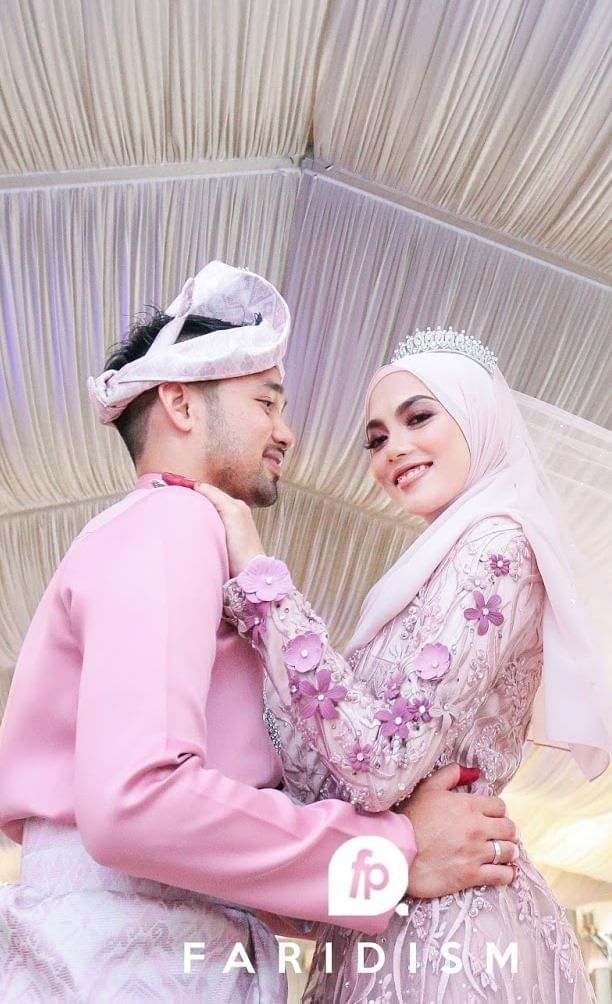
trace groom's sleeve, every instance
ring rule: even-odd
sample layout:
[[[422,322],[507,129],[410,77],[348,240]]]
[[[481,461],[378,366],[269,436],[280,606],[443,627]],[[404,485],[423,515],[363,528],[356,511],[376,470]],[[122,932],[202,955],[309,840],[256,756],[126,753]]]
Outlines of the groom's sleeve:
[[[334,852],[351,836],[384,836],[400,847],[409,865],[417,852],[412,826],[404,816],[388,812],[375,816],[357,814],[350,805],[334,799],[300,807],[279,791],[251,787],[207,766],[207,696],[216,650],[216,634],[222,612],[222,586],[228,574],[225,535],[220,519],[208,501],[184,488],[163,488],[155,491],[75,546],[66,576],[65,601],[82,653],[75,751],[75,816],[84,844],[95,859],[107,866],[253,908],[309,920],[329,920],[327,869]],[[392,913],[371,917],[332,917],[332,922],[374,934],[384,930]],[[228,736],[241,726],[241,695],[236,691],[226,709]]]

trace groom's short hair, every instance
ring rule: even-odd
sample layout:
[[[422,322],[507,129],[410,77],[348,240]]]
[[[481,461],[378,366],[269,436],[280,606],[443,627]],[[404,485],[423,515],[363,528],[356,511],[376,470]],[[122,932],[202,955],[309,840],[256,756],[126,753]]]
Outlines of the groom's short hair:
[[[125,365],[145,355],[159,332],[173,318],[154,308],[152,313],[132,325],[124,342],[112,348],[105,362],[105,370],[119,370]],[[157,394],[157,386],[142,393],[129,404],[113,423],[123,440],[134,463],[138,461],[145,447],[149,413]],[[190,314],[186,318],[177,342],[207,335],[213,332],[238,327],[236,324],[200,315]],[[209,397],[212,404],[217,393],[218,381],[195,381],[199,389]]]

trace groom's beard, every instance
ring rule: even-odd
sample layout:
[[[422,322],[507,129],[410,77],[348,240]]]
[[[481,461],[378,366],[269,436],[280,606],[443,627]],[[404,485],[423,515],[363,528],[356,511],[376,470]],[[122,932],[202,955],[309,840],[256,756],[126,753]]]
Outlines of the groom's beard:
[[[229,494],[244,501],[252,508],[262,508],[269,507],[276,503],[278,496],[278,490],[277,479],[273,479],[264,467],[262,457],[262,464],[258,471],[250,472],[237,470],[235,466],[222,467],[216,472],[215,484]]]
[[[210,407],[207,401],[207,424],[206,467],[210,474],[211,482],[231,496],[242,500],[252,508],[263,508],[272,506],[278,499],[278,475],[271,474],[264,461],[263,454],[249,463],[249,450],[253,452],[252,445],[242,441],[240,435],[229,427],[221,408],[213,400]]]

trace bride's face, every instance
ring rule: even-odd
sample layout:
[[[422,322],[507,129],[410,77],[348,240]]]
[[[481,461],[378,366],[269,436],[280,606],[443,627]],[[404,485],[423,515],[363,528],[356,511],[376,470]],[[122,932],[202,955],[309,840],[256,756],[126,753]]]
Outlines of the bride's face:
[[[456,422],[420,380],[408,371],[398,371],[383,378],[375,387],[370,399],[367,426],[367,446],[370,452],[372,474],[389,496],[410,514],[419,516],[430,522],[453,501],[466,485],[470,468],[470,452],[464,436]]]

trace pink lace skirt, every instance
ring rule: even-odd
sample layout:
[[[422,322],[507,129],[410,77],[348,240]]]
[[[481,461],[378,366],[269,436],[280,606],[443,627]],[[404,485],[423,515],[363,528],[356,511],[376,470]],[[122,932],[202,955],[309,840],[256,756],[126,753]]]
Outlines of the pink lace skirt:
[[[160,1002],[167,1004],[207,1004],[285,1004],[287,993],[286,978],[278,973],[278,950],[274,935],[247,910],[226,905],[222,901],[148,880],[135,878],[97,864],[85,850],[76,827],[58,825],[42,820],[29,820],[25,826],[20,884],[0,886],[0,1001],[4,1004],[122,1004],[135,1001]],[[228,968],[226,964],[239,941],[255,973],[248,972],[245,966]],[[192,949],[191,972],[185,972],[185,942],[205,942],[205,949]],[[243,955],[233,956],[238,964]]]
[[[580,949],[567,917],[520,844],[519,869],[511,886],[475,888],[434,900],[409,900],[407,917],[393,916],[383,936],[373,937],[326,925],[319,929],[318,943],[302,1004],[489,1004],[596,1004],[596,999],[583,962]],[[327,972],[324,943],[331,943],[331,973]],[[365,942],[362,960],[358,943]]]

